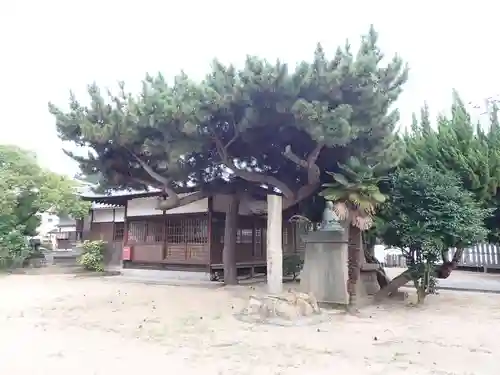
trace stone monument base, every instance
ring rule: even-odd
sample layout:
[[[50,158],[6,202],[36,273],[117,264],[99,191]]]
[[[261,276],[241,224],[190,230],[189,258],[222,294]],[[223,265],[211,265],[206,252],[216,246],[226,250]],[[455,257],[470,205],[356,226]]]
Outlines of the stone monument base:
[[[318,302],[330,305],[347,305],[349,300],[347,290],[348,268],[347,269],[348,256],[347,240],[344,235],[344,231],[338,231],[320,230],[308,234],[302,237],[306,245],[304,260],[304,266],[300,276],[300,287],[301,291],[312,294],[316,297]]]

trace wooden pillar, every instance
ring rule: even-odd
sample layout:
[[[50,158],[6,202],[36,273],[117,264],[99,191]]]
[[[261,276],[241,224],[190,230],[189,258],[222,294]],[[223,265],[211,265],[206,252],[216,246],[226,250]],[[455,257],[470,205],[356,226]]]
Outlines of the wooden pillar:
[[[124,229],[122,247],[122,252],[124,247],[128,246],[129,222],[128,224],[128,201],[129,200],[125,201],[124,210]],[[123,258],[121,262],[122,264],[122,269],[124,265],[124,263]],[[122,258],[122,257],[123,256],[119,257]]]
[[[211,266],[213,262],[212,260],[212,256],[213,236],[213,200],[215,199],[211,195],[208,199],[208,203],[207,226],[207,234],[206,245],[208,249],[208,256],[207,263],[208,261],[207,268],[210,275],[212,271]]]
[[[115,241],[116,223],[116,210],[117,209],[113,208],[112,225],[112,229],[111,238],[109,242],[113,243]]]
[[[238,225],[239,205],[239,198],[236,194],[230,195],[230,198],[226,213],[225,222],[224,243],[223,254],[222,252],[224,275],[224,283],[228,285],[235,285],[238,283],[237,274],[236,256],[237,236]]]
[[[271,294],[278,294],[282,292],[283,275],[282,264],[283,260],[282,237],[282,196],[274,195],[269,194],[267,197],[267,280],[268,292]]]

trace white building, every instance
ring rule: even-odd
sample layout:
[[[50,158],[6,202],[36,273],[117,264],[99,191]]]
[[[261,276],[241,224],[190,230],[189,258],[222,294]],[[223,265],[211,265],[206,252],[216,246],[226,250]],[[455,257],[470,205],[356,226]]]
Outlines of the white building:
[[[49,232],[50,232],[58,226],[59,222],[59,218],[57,215],[45,212],[38,215],[40,216],[41,222],[37,229],[37,232],[40,237],[44,237],[48,236]]]

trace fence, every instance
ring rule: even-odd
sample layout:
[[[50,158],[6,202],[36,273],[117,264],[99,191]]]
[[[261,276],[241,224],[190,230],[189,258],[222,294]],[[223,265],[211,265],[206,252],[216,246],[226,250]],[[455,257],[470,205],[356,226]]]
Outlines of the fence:
[[[479,244],[475,246],[465,249],[463,253],[458,267],[471,268],[496,268],[500,269],[500,246],[492,244]],[[404,256],[400,254],[395,254],[385,254],[384,263],[386,267],[406,267],[406,260]],[[451,255],[454,253],[455,249],[450,250]]]
[[[393,267],[406,268],[406,260],[404,256],[400,254],[386,254],[385,256],[384,263],[385,267]]]
[[[475,246],[471,248],[465,249],[459,266],[466,267],[500,268],[500,248],[498,245],[490,244],[481,244]]]

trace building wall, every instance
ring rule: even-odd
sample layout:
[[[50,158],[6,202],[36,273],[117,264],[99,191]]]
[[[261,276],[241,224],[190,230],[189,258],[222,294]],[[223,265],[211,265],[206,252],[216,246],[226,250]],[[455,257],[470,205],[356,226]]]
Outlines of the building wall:
[[[121,268],[121,256],[122,250],[124,229],[125,209],[124,207],[117,207],[100,205],[92,209],[89,222],[89,231],[85,239],[92,240],[101,240],[106,242],[106,250],[104,254],[104,262],[107,269]],[[85,229],[86,222],[85,219],[83,224]]]
[[[137,198],[129,200],[127,204],[127,217],[150,216],[157,216],[162,215],[162,211],[157,209],[156,210],[158,197],[149,197],[145,198]],[[173,214],[202,213],[208,212],[208,199],[206,198],[189,204],[166,211],[166,215]],[[262,213],[266,212],[266,201],[260,201],[247,199],[243,199],[240,203],[239,214],[245,216]],[[92,222],[98,223],[107,222],[113,222],[113,206],[106,207],[97,207],[93,209],[93,217]],[[218,195],[213,198],[213,209],[215,212],[226,213],[230,198],[228,195]],[[123,207],[115,207],[114,222],[124,222],[125,210]]]
[[[240,202],[239,209],[239,215],[246,216],[252,216],[250,215],[265,213],[267,210],[267,203],[265,200],[259,201],[247,198],[243,198]],[[226,213],[230,200],[230,195],[216,195],[213,199],[213,211],[215,212]]]
[[[149,197],[147,198],[137,198],[129,200],[127,206],[127,217],[147,216],[151,216],[162,215],[163,211],[156,209],[158,197]],[[173,214],[200,213],[208,211],[208,199],[204,199],[179,207],[166,211],[166,215]]]
[[[102,239],[108,243],[107,264],[121,264],[122,246],[131,247],[131,262],[127,262],[126,266],[151,264],[163,267],[167,266],[208,268],[210,264],[217,266],[222,264],[225,213],[230,197],[226,195],[216,195],[212,201],[213,212],[209,214],[207,198],[166,211],[166,215],[162,216],[163,212],[157,209],[158,197],[151,197],[130,199],[127,203],[127,208],[101,205],[93,209],[90,239]],[[252,215],[266,213],[266,200],[257,201],[247,197],[240,202],[237,241],[237,262],[242,263],[266,263],[266,218]],[[291,224],[284,222],[283,247],[285,253],[300,251],[296,238],[296,232]],[[127,226],[123,225],[126,218]]]
[[[96,223],[113,222],[124,222],[125,214],[125,207],[118,207],[114,208],[110,207],[105,208],[98,208],[93,210],[92,222]]]

